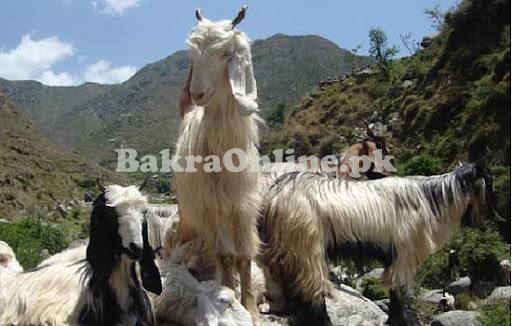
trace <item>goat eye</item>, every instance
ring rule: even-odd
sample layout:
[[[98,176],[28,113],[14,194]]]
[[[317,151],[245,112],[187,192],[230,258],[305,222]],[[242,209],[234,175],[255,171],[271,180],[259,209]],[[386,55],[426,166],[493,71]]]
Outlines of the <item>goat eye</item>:
[[[233,53],[231,51],[227,51],[222,54],[222,58],[226,58],[231,57]]]

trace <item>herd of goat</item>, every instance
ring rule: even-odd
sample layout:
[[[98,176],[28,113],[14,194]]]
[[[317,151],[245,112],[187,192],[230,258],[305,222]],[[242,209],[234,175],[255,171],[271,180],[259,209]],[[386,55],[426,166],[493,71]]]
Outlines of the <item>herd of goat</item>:
[[[262,187],[260,173],[245,169],[239,172],[231,172],[223,166],[219,172],[206,173],[202,163],[195,162],[196,172],[174,172],[178,205],[150,205],[138,186],[101,186],[101,194],[93,201],[88,244],[59,253],[40,263],[35,269],[23,271],[8,244],[0,242],[0,325],[154,325],[175,322],[187,325],[260,325],[259,313],[266,311],[295,312],[297,325],[331,325],[324,301],[334,289],[329,279],[328,263],[330,254],[361,258],[368,255],[381,261],[385,267],[383,279],[390,289],[389,325],[411,325],[403,303],[405,292],[419,266],[433,253],[442,247],[462,225],[483,227],[485,218],[498,218],[492,203],[492,177],[482,166],[470,164],[443,175],[398,177],[385,172],[366,174],[367,180],[351,180],[338,174],[334,177],[322,172],[300,171],[284,173]],[[234,27],[245,18],[246,5],[233,20],[210,21],[196,10],[197,25],[188,37],[191,67],[180,101],[180,133],[175,152],[183,158],[194,155],[223,157],[232,148],[242,149],[250,158],[258,155],[258,124],[264,121],[258,116],[257,89],[253,71],[249,37]],[[380,138],[369,137],[352,146],[344,159],[352,155],[365,155],[378,148],[386,149]]]

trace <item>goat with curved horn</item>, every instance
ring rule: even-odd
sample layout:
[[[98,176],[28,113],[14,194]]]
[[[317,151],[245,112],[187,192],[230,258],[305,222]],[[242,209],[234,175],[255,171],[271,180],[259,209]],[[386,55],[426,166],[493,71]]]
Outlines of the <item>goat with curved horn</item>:
[[[198,21],[202,21],[204,17],[203,16],[201,12],[201,9],[199,8],[197,8],[195,14]]]
[[[243,6],[236,18],[217,21],[202,20],[191,30],[187,40],[190,57],[190,71],[180,99],[180,132],[175,151],[179,158],[177,163],[186,165],[185,158],[191,155],[205,157],[212,155],[223,156],[232,149],[241,149],[249,160],[258,158],[259,133],[258,122],[263,122],[258,113],[257,85],[254,77],[251,50],[251,41],[245,33],[235,28],[244,18],[247,6]],[[204,162],[195,162],[196,171],[175,171],[176,194],[179,199],[179,210],[178,245],[198,236],[206,240],[214,258],[223,284],[232,289],[236,288],[235,272],[239,275],[242,304],[252,314],[254,324],[259,324],[259,314],[256,304],[256,298],[251,279],[251,262],[257,255],[259,244],[256,221],[260,209],[261,195],[258,186],[259,171],[248,167],[236,172],[223,168],[219,171],[208,171]]]
[[[233,28],[237,25],[245,18],[245,14],[248,7],[247,5],[244,5],[240,10],[237,16],[233,19],[232,24]]]

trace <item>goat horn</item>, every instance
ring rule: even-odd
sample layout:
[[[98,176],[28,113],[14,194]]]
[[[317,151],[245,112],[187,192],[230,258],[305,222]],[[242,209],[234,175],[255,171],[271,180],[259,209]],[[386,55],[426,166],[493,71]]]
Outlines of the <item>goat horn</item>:
[[[145,178],[141,185],[139,186],[139,190],[143,190],[146,186],[148,181],[148,178]]]
[[[202,16],[201,9],[199,8],[197,8],[195,14],[198,21],[202,21],[204,17]]]
[[[100,178],[101,177],[98,177],[96,178],[97,184],[99,188],[102,192],[105,192],[105,187],[102,182]]]
[[[243,20],[245,16],[246,11],[248,7],[247,5],[244,5],[239,12],[236,18],[234,20],[233,18],[232,24],[233,28]]]

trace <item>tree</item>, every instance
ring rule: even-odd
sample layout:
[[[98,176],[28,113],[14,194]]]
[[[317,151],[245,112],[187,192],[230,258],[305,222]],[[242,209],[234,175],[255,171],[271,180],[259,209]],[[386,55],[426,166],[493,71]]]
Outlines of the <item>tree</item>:
[[[272,108],[268,111],[268,115],[267,120],[270,123],[279,124],[283,124],[285,119],[286,104],[282,102],[281,103],[276,106],[276,107]]]
[[[389,77],[391,68],[391,62],[394,56],[398,53],[398,49],[396,46],[388,47],[387,44],[387,35],[382,29],[378,28],[371,28],[369,32],[370,43],[370,47],[369,51],[370,55],[376,59],[378,67],[380,68],[385,77]]]
[[[349,52],[347,54],[347,60],[349,64],[351,71],[351,72],[353,75],[356,71],[357,70],[360,58],[357,55],[357,53],[361,47],[361,45],[359,45],[357,46]]]
[[[438,3],[436,6],[430,9],[425,9],[422,13],[426,14],[433,23],[432,23],[431,27],[440,32],[444,17],[444,13],[440,10],[439,5]]]
[[[416,41],[417,40],[411,38],[412,34],[410,32],[406,34],[400,34],[400,36],[402,43],[407,50],[408,50],[411,55],[414,55],[419,51],[420,47],[420,43]]]

